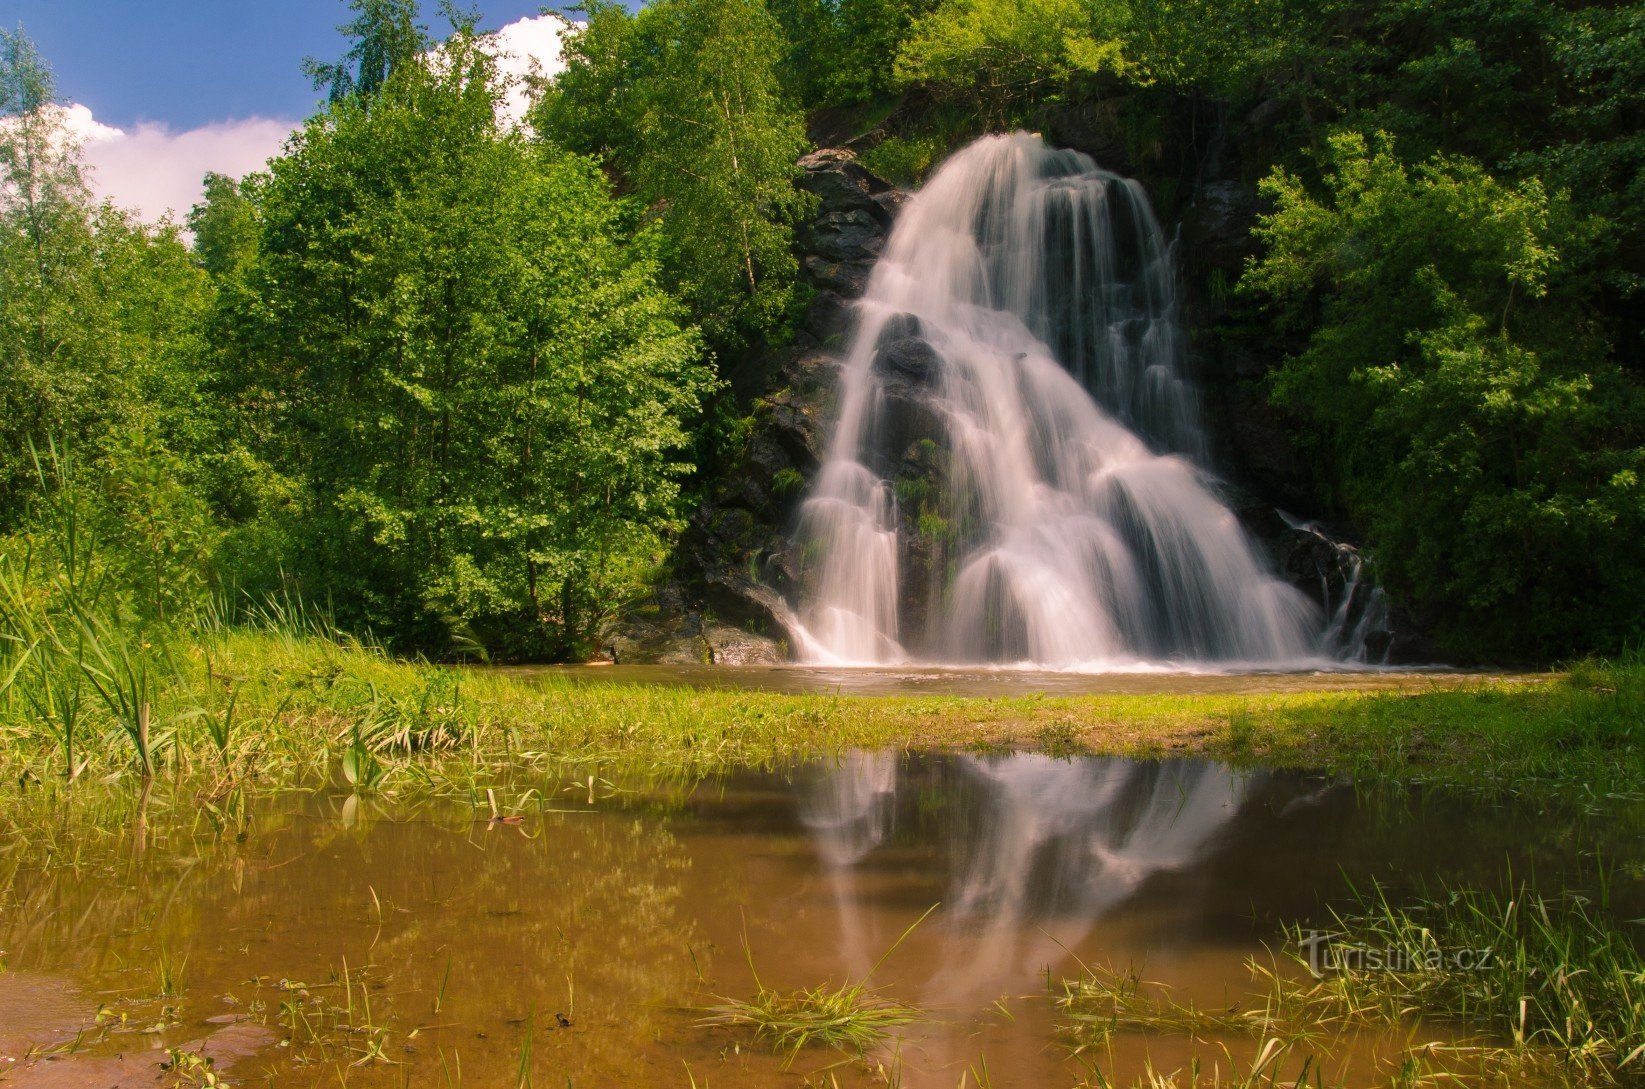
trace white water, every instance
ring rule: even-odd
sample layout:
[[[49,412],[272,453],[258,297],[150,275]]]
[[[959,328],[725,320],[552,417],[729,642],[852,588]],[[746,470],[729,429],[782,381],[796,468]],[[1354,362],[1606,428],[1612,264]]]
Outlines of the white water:
[[[1116,669],[1158,662],[1290,667],[1319,661],[1324,618],[1303,595],[1274,577],[1196,463],[1204,451],[1192,387],[1183,375],[1170,249],[1138,183],[1101,171],[1086,155],[1049,148],[1036,135],[1018,134],[982,138],[951,158],[904,209],[866,291],[844,366],[840,413],[828,456],[803,506],[800,530],[804,591],[793,625],[797,647],[804,660],[829,663],[1018,663],[1056,669]],[[901,511],[893,478],[903,478],[910,510]],[[930,529],[915,541],[905,525],[915,521]]]

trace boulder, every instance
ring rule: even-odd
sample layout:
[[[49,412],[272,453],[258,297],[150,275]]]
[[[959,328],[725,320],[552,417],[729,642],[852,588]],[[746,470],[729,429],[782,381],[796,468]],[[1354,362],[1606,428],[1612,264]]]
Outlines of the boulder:
[[[941,358],[933,347],[925,340],[917,337],[905,337],[887,342],[882,338],[883,347],[879,348],[873,362],[874,371],[889,385],[904,384],[923,387],[929,385],[940,367]]]

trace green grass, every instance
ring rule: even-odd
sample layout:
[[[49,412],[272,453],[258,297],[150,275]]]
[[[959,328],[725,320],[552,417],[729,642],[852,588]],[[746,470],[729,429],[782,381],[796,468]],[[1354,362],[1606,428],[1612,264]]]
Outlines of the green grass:
[[[1274,1039],[1264,1041],[1250,1060],[1242,1065],[1226,1048],[1208,1061],[1202,1058],[1197,1059],[1185,1070],[1162,1072],[1149,1065],[1142,1075],[1129,1083],[1135,1089],[1324,1089],[1326,1083],[1311,1056],[1296,1057],[1295,1047]],[[1119,1089],[1119,1084],[1097,1071],[1081,1083],[1081,1089]],[[1390,1082],[1390,1089],[1399,1089],[1401,1082]]]
[[[255,778],[269,784],[328,780],[352,752],[352,767],[391,784],[434,764],[639,763],[703,770],[814,757],[855,747],[966,748],[1050,748],[1056,755],[1209,756],[1239,763],[1326,768],[1374,779],[1419,780],[1486,791],[1545,791],[1579,799],[1645,792],[1639,724],[1645,721],[1645,665],[1589,663],[1538,683],[1489,680],[1414,685],[1402,691],[1293,692],[1262,696],[1212,695],[969,698],[803,695],[539,679],[393,660],[377,648],[337,635],[267,625],[218,628],[189,639],[141,643],[127,634],[67,656],[14,639],[0,653],[0,771],[10,780],[155,774]],[[87,643],[102,642],[101,629],[88,627]]]
[[[1144,1032],[1181,1036],[1200,1041],[1230,1036],[1281,1034],[1287,1044],[1312,1036],[1306,1023],[1262,1000],[1210,1010],[1177,1001],[1168,987],[1143,980],[1134,970],[1120,971],[1087,966],[1080,976],[1062,981],[1055,999],[1064,1038],[1076,1055],[1106,1046],[1117,1033]]]
[[[1054,996],[1062,1038],[1075,1054],[1098,1054],[1120,1033],[1163,1035],[1219,1044],[1241,1037],[1296,1057],[1333,1055],[1358,1038],[1380,1043],[1392,1074],[1426,1068],[1430,1077],[1491,1076],[1511,1084],[1625,1085],[1645,1083],[1645,961],[1638,942],[1605,906],[1572,894],[1550,898],[1519,885],[1506,892],[1460,888],[1401,904],[1374,887],[1334,915],[1331,933],[1337,959],[1316,977],[1302,948],[1311,931],[1296,925],[1286,931],[1287,955],[1276,963],[1249,962],[1253,989],[1225,1008],[1207,1009],[1178,1001],[1167,987],[1142,981],[1135,973],[1084,967],[1079,976],[1061,981]]]
[[[1423,966],[1413,971],[1345,970],[1327,976],[1332,987],[1319,1001],[1362,1020],[1392,1023],[1409,1016],[1454,1023],[1481,1032],[1502,1056],[1555,1057],[1589,1083],[1645,1082],[1645,961],[1636,936],[1621,929],[1605,906],[1573,894],[1547,898],[1522,885],[1505,891],[1458,889],[1406,904],[1391,902],[1382,889],[1370,889],[1353,909],[1336,913],[1337,941],[1368,949],[1392,952],[1403,963]],[[1465,967],[1452,962],[1458,951],[1471,951]],[[1474,963],[1478,951],[1489,951],[1484,964]]]
[[[814,987],[783,991],[767,987],[761,980],[750,951],[744,948],[757,990],[754,998],[746,1000],[726,998],[705,1010],[704,1025],[751,1028],[756,1038],[793,1057],[807,1046],[820,1045],[865,1055],[869,1049],[890,1037],[897,1029],[925,1019],[923,1010],[884,997],[870,989],[869,981],[882,965],[940,905],[933,904],[888,947],[862,979],[836,986],[826,983]]]
[[[407,765],[460,758],[471,761],[641,762],[708,769],[811,757],[854,747],[969,748],[1051,747],[1059,755],[1095,753],[1141,757],[1200,755],[1247,763],[1328,768],[1374,778],[1416,779],[1488,790],[1550,790],[1586,797],[1645,791],[1645,766],[1637,730],[1645,718],[1645,668],[1638,663],[1590,664],[1541,683],[1482,681],[1393,692],[1297,692],[1267,696],[861,697],[716,690],[519,678],[482,669],[462,670],[398,661],[358,642],[266,630],[223,629],[186,644],[143,652],[166,663],[122,688],[132,696],[100,700],[82,688],[71,747],[39,705],[60,697],[44,695],[25,668],[0,693],[0,769],[13,779],[144,773],[144,764],[175,773],[252,775],[277,783],[325,778],[351,748],[387,760],[389,778],[402,777]],[[150,709],[146,750],[135,738],[136,714],[145,698]],[[73,688],[74,671],[55,673],[60,690]],[[99,661],[81,670],[119,674]]]
[[[60,528],[39,550],[0,551],[0,773],[11,782],[71,782],[84,777],[293,784],[343,779],[359,792],[391,790],[434,771],[616,762],[697,770],[787,762],[860,747],[1033,748],[1059,755],[1208,756],[1240,763],[1314,767],[1349,772],[1370,780],[1420,780],[1487,791],[1536,792],[1585,801],[1645,793],[1645,755],[1637,732],[1645,718],[1645,658],[1581,663],[1564,675],[1498,679],[1418,678],[1401,690],[1285,691],[1262,695],[1135,695],[985,698],[923,696],[870,698],[577,682],[395,660],[373,644],[337,630],[322,612],[281,596],[235,611],[210,607],[170,626],[146,620],[114,591],[73,511],[65,507]]]
[[[891,1035],[896,1029],[923,1020],[923,1014],[915,1008],[879,997],[860,982],[840,986],[820,985],[813,988],[778,991],[763,987],[749,1000],[727,1000],[708,1009],[703,1025],[751,1029],[756,1038],[770,1044],[776,1051],[794,1053],[813,1045],[827,1046],[862,1054]]]

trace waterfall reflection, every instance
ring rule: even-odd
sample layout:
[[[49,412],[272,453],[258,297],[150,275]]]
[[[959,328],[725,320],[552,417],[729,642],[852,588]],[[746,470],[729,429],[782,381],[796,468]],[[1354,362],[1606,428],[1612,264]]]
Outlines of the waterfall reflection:
[[[923,1002],[936,1006],[988,1001],[1006,989],[1030,985],[1090,935],[1104,917],[1156,875],[1186,868],[1201,858],[1259,781],[1216,764],[1179,761],[1144,763],[1119,759],[1062,760],[1033,753],[992,756],[961,756],[919,769],[922,775],[938,775],[937,791],[953,802],[939,818],[935,838],[947,876],[942,910],[926,923],[923,941],[940,943],[939,966],[921,986]],[[801,814],[828,874],[838,909],[842,964],[857,978],[866,973],[898,935],[874,931],[866,911],[861,887],[874,853],[891,844],[899,816],[918,807],[920,785],[895,753],[852,753],[837,764],[816,770],[802,793]]]

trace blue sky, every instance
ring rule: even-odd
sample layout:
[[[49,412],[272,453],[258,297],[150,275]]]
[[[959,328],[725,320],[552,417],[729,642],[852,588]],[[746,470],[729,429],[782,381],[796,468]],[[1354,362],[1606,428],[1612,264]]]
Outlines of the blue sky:
[[[337,27],[352,16],[344,0],[0,0],[0,26],[24,29],[54,70],[67,128],[79,139],[93,191],[152,222],[169,213],[180,219],[197,199],[207,170],[238,176],[260,168],[279,151],[292,130],[314,111],[320,97],[300,70],[305,56],[333,61],[347,49]],[[547,75],[557,70],[562,20],[538,17],[544,0],[479,0],[482,31],[501,31],[494,43],[503,73],[517,78],[530,69]],[[437,36],[445,31],[435,0],[423,0],[427,23]],[[505,113],[516,118],[524,111],[523,84],[518,83]]]
[[[308,114],[317,97],[299,69],[305,55],[331,60],[343,52],[343,40],[335,28],[350,16],[343,0],[0,0],[0,25],[13,30],[20,22],[55,70],[61,96],[89,107],[99,122],[125,128],[142,121],[161,122],[174,129],[190,129],[212,122],[254,117],[298,119]],[[540,11],[543,0],[481,0],[482,29],[491,29]],[[427,2],[427,24],[440,27],[435,3]]]

